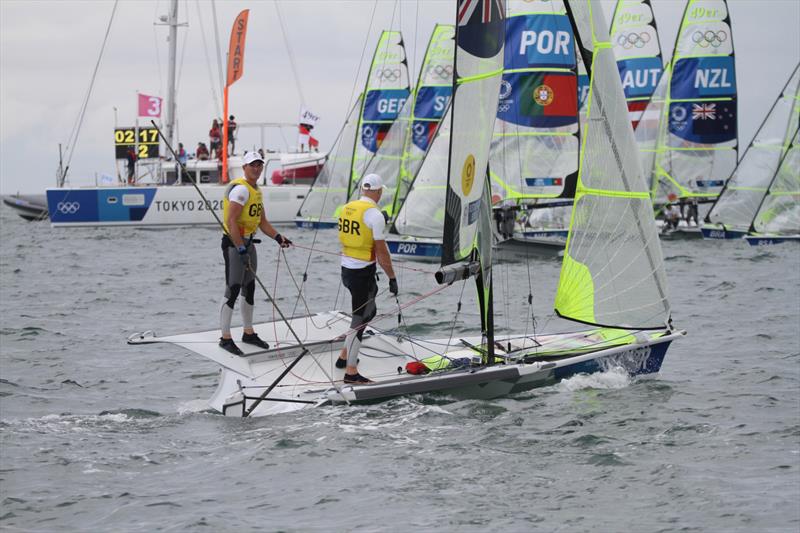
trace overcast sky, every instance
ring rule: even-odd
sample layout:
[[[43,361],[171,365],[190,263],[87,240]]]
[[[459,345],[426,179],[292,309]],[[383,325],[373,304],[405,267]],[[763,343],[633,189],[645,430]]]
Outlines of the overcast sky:
[[[455,8],[453,0],[387,0],[283,0],[278,2],[301,87],[295,82],[274,1],[216,1],[216,12],[224,59],[233,20],[242,9],[250,8],[244,75],[230,90],[230,110],[240,122],[295,122],[302,103],[322,118],[315,132],[324,150],[329,148],[363,82],[366,67],[381,29],[402,29],[414,78],[434,23],[453,23]],[[111,0],[67,1],[0,0],[0,193],[36,193],[55,185],[59,143],[66,143],[75,124],[114,5]],[[136,92],[164,96],[166,90],[167,28],[153,24],[168,11],[168,0],[124,0],[119,3],[70,168],[70,184],[92,184],[99,174],[117,174],[113,142],[113,126],[133,126],[136,116]],[[739,90],[739,135],[743,151],[800,57],[800,3],[796,0],[730,0]],[[178,30],[178,138],[191,152],[199,140],[206,141],[212,117],[222,116],[211,2],[204,0],[180,0],[179,20],[189,25]],[[685,2],[681,0],[652,0],[666,60],[670,55]],[[239,145],[254,146],[259,143],[256,130],[241,132]],[[277,131],[267,135],[268,148],[285,148],[284,140]],[[290,147],[296,143],[296,131],[286,129],[283,136]],[[602,4],[608,21],[615,2],[604,0]],[[358,70],[363,50],[365,64]]]

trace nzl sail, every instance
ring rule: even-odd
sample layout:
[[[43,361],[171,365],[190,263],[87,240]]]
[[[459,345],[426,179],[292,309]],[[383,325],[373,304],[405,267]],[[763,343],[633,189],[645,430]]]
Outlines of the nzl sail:
[[[629,329],[663,329],[671,321],[663,259],[648,189],[643,176],[636,143],[629,123],[627,107],[607,30],[599,4],[583,0],[570,0],[569,4],[574,28],[590,78],[586,124],[582,137],[580,167],[569,233],[555,303],[556,314],[586,324]]]
[[[644,158],[654,200],[659,204],[673,197],[715,198],[736,166],[738,154],[737,121],[737,96],[733,39],[727,4],[726,0],[689,0],[685,9],[672,58],[637,128],[637,136],[644,152],[652,154]],[[658,122],[649,119],[658,115]]]
[[[449,151],[441,266],[437,281],[447,283],[476,274],[482,333],[486,340],[488,363],[493,361],[493,322],[491,270],[492,231],[491,226],[491,196],[488,177],[489,152],[497,109],[496,104],[503,72],[505,23],[505,10],[503,1],[461,0],[457,7],[456,47]]]
[[[379,205],[391,216],[406,194],[409,185],[424,156],[430,141],[447,107],[452,89],[454,26],[437,24],[431,35],[415,89],[392,124],[375,153],[361,174],[376,173],[382,176],[385,190]],[[352,187],[351,198],[358,196],[358,188]]]
[[[611,28],[611,39],[628,107],[629,115],[633,128],[635,129],[657,85],[663,70],[662,52],[659,40],[657,28],[650,0],[617,0]]]
[[[798,65],[768,113],[722,192],[705,219],[704,236],[711,238],[731,238],[740,237],[747,233],[770,183],[778,171],[780,164],[790,147],[800,118],[800,65]]]
[[[490,160],[493,199],[519,202],[536,199],[573,198],[578,167],[579,128],[578,119],[578,77],[574,39],[565,7],[561,1],[538,0],[530,2],[509,2],[507,14],[504,67]]]
[[[299,212],[297,222],[298,226],[321,227],[335,227],[335,214],[338,208],[346,202],[356,182],[360,179],[367,164],[377,151],[389,129],[408,98],[409,82],[405,50],[401,34],[395,31],[383,31],[379,40],[370,67],[364,91],[350,115],[332,152],[333,158],[329,158],[321,172],[310,192]]]

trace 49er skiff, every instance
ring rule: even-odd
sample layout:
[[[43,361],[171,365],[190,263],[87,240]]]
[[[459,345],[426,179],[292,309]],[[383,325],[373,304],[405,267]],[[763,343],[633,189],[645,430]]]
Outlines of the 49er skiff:
[[[458,280],[476,279],[482,330],[471,336],[423,340],[367,326],[361,349],[359,371],[376,382],[368,385],[345,385],[335,363],[351,321],[348,314],[332,311],[259,324],[255,330],[272,348],[260,351],[243,344],[244,357],[232,356],[217,346],[218,330],[159,338],[149,333],[133,335],[129,343],[171,342],[216,362],[221,368],[221,379],[210,405],[225,414],[239,416],[263,415],[323,404],[374,401],[406,394],[443,393],[459,398],[492,398],[550,384],[572,375],[620,367],[632,375],[658,373],[670,342],[685,333],[673,329],[660,244],[653,217],[649,189],[644,179],[617,68],[600,7],[589,0],[568,1],[567,13],[590,78],[586,124],[572,216],[555,303],[556,315],[589,326],[584,332],[495,336],[493,312],[490,179],[487,167],[503,64],[504,10],[501,0],[487,4],[471,0],[458,1],[454,87],[449,120],[450,138],[441,266],[435,277],[441,291]],[[551,3],[543,1],[534,8],[551,9]]]

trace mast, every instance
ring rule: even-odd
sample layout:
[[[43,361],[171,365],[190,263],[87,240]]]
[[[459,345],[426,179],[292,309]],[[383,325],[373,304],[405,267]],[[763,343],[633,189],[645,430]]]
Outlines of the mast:
[[[168,39],[169,45],[168,78],[166,106],[166,122],[165,126],[166,136],[169,145],[174,145],[175,103],[176,52],[177,45],[178,7],[178,0],[171,0],[167,22],[169,29],[169,35]]]

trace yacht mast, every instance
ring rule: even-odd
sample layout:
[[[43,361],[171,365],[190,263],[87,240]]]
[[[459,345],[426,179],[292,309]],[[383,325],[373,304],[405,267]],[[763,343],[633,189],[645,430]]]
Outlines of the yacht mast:
[[[169,35],[168,39],[169,45],[168,80],[166,106],[166,121],[165,128],[167,140],[170,146],[174,146],[175,102],[176,53],[177,43],[178,9],[178,0],[171,0],[167,23],[169,26]]]

